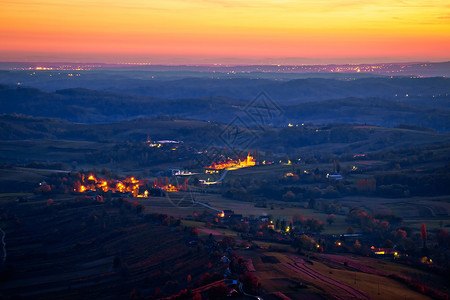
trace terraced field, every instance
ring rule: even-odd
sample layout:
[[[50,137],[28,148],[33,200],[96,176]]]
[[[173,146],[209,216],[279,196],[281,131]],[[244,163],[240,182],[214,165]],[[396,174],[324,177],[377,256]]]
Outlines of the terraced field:
[[[425,293],[420,293],[395,279],[395,275],[405,278],[411,278],[419,275],[422,271],[372,258],[354,257],[347,255],[318,254],[311,257],[301,256],[290,251],[276,252],[270,252],[270,250],[261,250],[257,252],[247,251],[241,251],[242,256],[252,260],[255,270],[254,274],[260,278],[264,293],[261,297],[269,299],[280,299],[280,295],[286,299],[432,299]],[[444,278],[431,274],[430,280],[435,280],[442,290],[434,293],[435,297],[445,297],[446,291],[442,289]]]
[[[2,218],[1,226],[6,232],[6,248],[7,252],[6,267],[10,272],[2,272],[3,277],[0,283],[0,296],[11,297],[58,299],[78,299],[86,294],[91,299],[107,299],[128,298],[132,290],[139,290],[142,295],[152,295],[159,286],[162,293],[175,294],[187,284],[186,275],[190,273],[194,283],[202,275],[207,264],[207,257],[189,247],[186,241],[189,236],[181,230],[175,230],[159,224],[123,207],[113,204],[98,203],[91,200],[56,199],[51,205],[47,205],[45,199],[24,203],[10,202],[3,206],[6,219]],[[167,281],[173,282],[172,286],[165,286]]]

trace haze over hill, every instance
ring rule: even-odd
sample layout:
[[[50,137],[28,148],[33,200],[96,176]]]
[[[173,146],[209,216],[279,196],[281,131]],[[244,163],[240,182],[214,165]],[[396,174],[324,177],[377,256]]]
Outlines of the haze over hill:
[[[319,64],[304,64],[294,65],[286,63],[281,64],[277,63],[257,64],[219,64],[181,65],[166,65],[146,63],[75,63],[65,62],[61,63],[55,62],[0,62],[0,69],[19,70],[95,70],[140,71],[153,72],[186,73],[195,74],[199,76],[207,74],[222,76],[228,75],[234,77],[254,77],[263,76],[268,73],[278,73],[284,76],[304,77],[320,77],[324,78],[330,76],[336,77],[351,74],[358,77],[373,76],[377,75],[382,76],[418,76],[423,77],[446,76],[450,76],[450,62],[421,62],[399,63],[387,63]]]
[[[245,114],[246,106],[257,97],[260,91],[265,91],[266,100],[279,106],[281,110],[279,116],[272,121],[272,126],[286,126],[290,123],[297,124],[308,122],[323,124],[335,122],[364,123],[385,126],[396,126],[400,124],[408,124],[432,128],[439,131],[449,131],[450,78],[367,78],[349,81],[330,79],[299,79],[280,82],[266,79],[219,79],[187,78],[178,80],[119,80],[111,82],[104,80],[76,80],[64,79],[61,84],[99,86],[97,90],[74,88],[45,92],[38,89],[21,87],[0,86],[0,101],[3,113],[16,113],[34,116],[59,118],[75,122],[112,122],[142,117],[152,117],[163,114],[180,116],[188,118],[228,123],[237,115]],[[50,84],[54,87],[61,82],[58,80]],[[39,86],[43,83],[38,79],[35,85]]]

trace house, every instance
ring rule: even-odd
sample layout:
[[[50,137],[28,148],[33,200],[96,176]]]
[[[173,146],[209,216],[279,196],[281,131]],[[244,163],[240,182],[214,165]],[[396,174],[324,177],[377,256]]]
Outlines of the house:
[[[338,180],[342,180],[343,178],[343,176],[339,174],[327,174],[327,178],[329,179]]]
[[[226,218],[230,218],[233,214],[234,216],[234,211],[232,210],[223,210],[222,213],[222,217]]]
[[[373,245],[371,248],[373,254],[379,256],[397,256],[398,254],[398,253],[395,249],[391,248],[375,248]]]
[[[188,176],[193,174],[191,172],[187,170],[183,170],[179,168],[170,168],[168,174],[168,175],[173,177],[174,176]]]
[[[229,219],[235,221],[239,221],[243,222],[244,220],[244,218],[242,214],[233,214],[229,216]]]
[[[341,234],[340,236],[340,240],[345,241],[355,241],[363,236],[362,234]]]
[[[261,216],[259,218],[261,223],[262,222],[268,222],[269,221],[269,217],[267,216]]]

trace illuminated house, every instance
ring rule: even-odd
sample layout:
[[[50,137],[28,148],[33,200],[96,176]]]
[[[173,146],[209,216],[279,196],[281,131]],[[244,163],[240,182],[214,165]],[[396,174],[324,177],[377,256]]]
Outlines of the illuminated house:
[[[392,248],[375,248],[373,245],[371,248],[373,254],[377,255],[386,256],[397,256],[398,254],[396,250]]]
[[[106,192],[110,191],[114,193],[131,193],[133,197],[139,197],[137,196],[145,197],[148,195],[148,191],[146,191],[142,194],[140,194],[140,187],[148,184],[147,180],[138,180],[133,177],[127,177],[122,180],[107,180],[100,178],[98,178],[91,174],[87,177],[82,173],[81,180],[76,182],[73,188],[74,192],[82,193],[90,191],[102,192]]]
[[[234,211],[232,210],[223,210],[219,215],[220,217],[225,218],[230,218],[234,213]]]
[[[214,162],[208,167],[205,168],[208,170],[211,170],[236,169],[248,167],[255,166],[256,162],[254,158],[253,158],[249,153],[245,159],[231,160],[216,163]],[[210,171],[208,172],[211,173]]]
[[[158,188],[168,192],[172,192],[187,191],[188,189],[188,180],[186,177],[185,180],[184,185],[179,184],[175,184],[169,183],[168,179],[166,176],[165,179],[161,178],[160,179],[156,178],[155,178],[153,186],[154,188]]]

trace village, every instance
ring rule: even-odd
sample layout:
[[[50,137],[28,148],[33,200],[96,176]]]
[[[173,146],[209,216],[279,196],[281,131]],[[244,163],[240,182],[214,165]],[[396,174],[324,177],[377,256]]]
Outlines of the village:
[[[110,179],[102,178],[99,174],[87,173],[70,174],[68,178],[58,178],[59,182],[70,183],[73,188],[65,188],[65,192],[86,197],[95,201],[103,202],[106,198],[112,201],[119,198],[132,203],[144,213],[153,201],[167,200],[171,203],[178,201],[176,206],[190,206],[194,213],[182,215],[184,220],[198,222],[195,224],[203,224],[198,230],[211,233],[216,228],[229,229],[240,235],[242,239],[249,241],[258,241],[290,245],[299,251],[328,252],[345,252],[397,260],[411,260],[419,247],[409,244],[396,244],[389,240],[388,233],[400,227],[402,218],[391,215],[371,215],[358,208],[354,208],[348,211],[345,221],[348,227],[340,232],[324,233],[325,227],[332,226],[337,220],[336,213],[342,221],[343,211],[335,210],[328,214],[325,222],[315,218],[292,214],[288,217],[279,217],[266,213],[257,217],[252,213],[236,213],[231,209],[223,208],[223,201],[219,206],[213,201],[203,202],[202,197],[195,196],[216,192],[209,189],[212,184],[219,183],[224,177],[214,182],[198,179],[199,173],[192,173],[186,170],[170,169],[167,174],[172,175],[151,180],[128,177],[122,178],[109,174]],[[205,177],[218,172],[225,174],[229,171],[254,167],[260,164],[249,154],[244,158],[240,159],[215,162],[203,168]],[[36,190],[38,194],[51,195],[54,183],[41,182]],[[358,180],[358,188],[363,191],[374,191],[374,180]],[[342,174],[323,174],[327,181],[338,184],[343,178]],[[288,171],[281,180],[299,180],[299,176]],[[394,237],[399,241],[406,236],[406,231],[399,229]],[[422,257],[419,261],[428,265],[432,264],[432,258]],[[318,209],[318,205],[314,206],[310,199],[308,209]],[[279,165],[290,168],[291,162],[283,163]],[[421,238],[425,244],[426,240],[426,235]],[[333,170],[339,169],[335,162]],[[148,199],[142,204],[140,199]],[[360,230],[356,233],[352,226]],[[308,176],[306,169],[302,174]]]
[[[187,247],[193,249],[204,249],[217,265],[216,272],[200,279],[202,285],[189,291],[188,295],[216,292],[220,290],[229,296],[240,297],[258,297],[262,285],[267,286],[265,281],[258,278],[258,271],[261,267],[255,254],[261,257],[263,264],[274,264],[283,273],[293,272],[304,279],[296,288],[307,289],[312,287],[313,281],[306,279],[310,276],[320,278],[326,290],[331,287],[340,289],[344,294],[361,298],[369,298],[367,293],[350,285],[343,285],[328,275],[317,273],[313,266],[322,263],[341,266],[345,268],[354,269],[378,276],[385,276],[383,272],[369,268],[362,263],[352,260],[349,255],[388,262],[401,265],[411,265],[424,270],[440,270],[433,260],[433,248],[437,247],[439,240],[427,238],[427,227],[422,223],[420,244],[407,237],[412,234],[403,230],[401,218],[391,215],[379,215],[373,216],[360,209],[352,209],[344,217],[341,213],[329,214],[325,222],[315,218],[298,215],[293,215],[288,219],[272,214],[255,215],[251,213],[236,212],[232,209],[220,209],[223,203],[201,202],[203,198],[191,195],[198,195],[200,190],[208,194],[209,185],[199,182],[192,187],[187,176],[179,175],[149,180],[132,177],[105,179],[103,175],[92,173],[72,173],[68,176],[60,175],[40,184],[32,201],[40,198],[56,197],[57,187],[50,190],[44,187],[55,187],[58,183],[65,183],[73,187],[66,192],[86,201],[103,205],[118,203],[145,218],[153,218],[161,213],[161,202],[172,203],[178,199],[183,199],[181,204],[163,209],[167,214],[163,223],[174,228],[182,226],[187,227],[190,233],[185,241]],[[232,169],[255,167],[256,163],[249,154],[246,159],[212,165],[204,170],[222,169],[223,164]],[[348,228],[339,232],[330,233],[338,219],[344,218]],[[170,217],[170,212],[177,214],[183,208],[190,208],[176,221]],[[174,182],[177,177],[184,179],[181,185]],[[341,179],[328,178],[335,183]],[[312,207],[311,215],[317,215]],[[439,298],[439,292],[431,290]],[[50,207],[57,203],[47,202]],[[293,262],[285,264],[286,259]]]
[[[322,295],[337,292],[341,298],[349,297],[367,299],[375,292],[375,299],[398,298],[399,293],[415,298],[430,294],[437,299],[445,299],[443,290],[433,286],[428,279],[410,275],[425,272],[439,283],[447,265],[445,250],[450,242],[446,233],[447,213],[439,201],[426,201],[419,198],[421,185],[411,180],[401,185],[390,184],[390,173],[417,162],[416,152],[369,153],[359,152],[339,155],[275,155],[269,151],[242,151],[239,155],[220,147],[199,151],[198,146],[176,140],[163,139],[156,141],[129,143],[130,148],[140,145],[138,157],[164,157],[169,154],[174,159],[137,172],[125,168],[117,172],[105,168],[81,170],[61,170],[56,172],[43,163],[11,168],[8,172],[41,172],[43,180],[33,182],[31,193],[15,198],[14,208],[1,210],[10,229],[21,231],[20,223],[29,219],[20,215],[31,209],[30,214],[41,213],[56,220],[61,217],[70,219],[70,210],[76,210],[78,215],[73,228],[83,228],[93,244],[98,233],[105,240],[128,238],[128,234],[115,236],[121,230],[136,232],[122,249],[140,249],[143,244],[140,235],[143,226],[159,239],[159,244],[146,243],[142,248],[169,251],[165,242],[172,233],[177,237],[169,253],[188,257],[195,270],[184,270],[171,277],[170,273],[181,266],[178,262],[167,263],[167,254],[156,254],[159,258],[145,258],[150,253],[143,251],[138,258],[129,250],[126,264],[120,247],[108,254],[95,254],[103,257],[96,274],[103,274],[109,263],[114,266],[107,280],[111,285],[119,274],[123,278],[140,278],[125,289],[145,298],[180,299],[184,297],[234,297],[238,299],[265,298],[301,295]],[[21,239],[13,239],[12,255],[23,255]],[[135,274],[152,274],[147,279]],[[404,203],[411,196],[418,200]],[[27,268],[25,259],[19,270]],[[191,279],[181,279],[188,272]],[[155,227],[162,235],[150,231]],[[140,273],[143,266],[150,268]],[[72,247],[81,247],[78,241]]]

